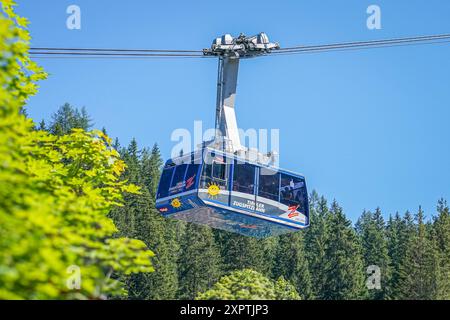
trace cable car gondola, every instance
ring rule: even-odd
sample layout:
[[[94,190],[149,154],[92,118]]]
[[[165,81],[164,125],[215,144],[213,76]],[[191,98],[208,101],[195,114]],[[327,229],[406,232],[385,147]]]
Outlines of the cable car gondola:
[[[262,33],[253,37],[240,36],[236,39],[227,34],[215,40],[211,48],[203,50],[205,55],[215,55],[219,57],[219,67],[216,118],[216,136],[212,141],[204,142],[199,150],[167,161],[162,172],[157,193],[156,207],[163,216],[200,224],[248,236],[262,238],[299,230],[309,226],[309,207],[305,177],[273,166],[276,153],[263,154],[241,146],[234,108],[239,60],[269,53],[273,50],[279,48],[278,44],[270,43],[266,35]]]
[[[157,194],[156,207],[163,216],[205,225],[215,228],[260,238],[286,233],[307,227],[309,222],[308,196],[304,177],[290,172],[243,159],[232,154],[228,154],[218,150],[205,147],[200,150],[186,156],[168,160],[164,166]]]

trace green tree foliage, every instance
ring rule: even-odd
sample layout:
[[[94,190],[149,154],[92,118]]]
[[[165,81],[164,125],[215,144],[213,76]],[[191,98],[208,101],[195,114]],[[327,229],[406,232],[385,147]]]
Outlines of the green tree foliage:
[[[346,219],[341,207],[335,202],[332,203],[329,218],[329,227],[326,248],[326,253],[325,282],[320,298],[329,300],[352,299],[358,299],[365,298],[365,279],[363,259],[360,245],[355,231],[351,226],[351,222]]]
[[[290,281],[303,298],[308,299],[312,298],[311,280],[308,263],[305,252],[303,235],[300,231],[296,233],[292,233],[280,236],[275,257],[273,275],[275,278],[282,277]]]
[[[179,298],[184,299],[194,299],[198,293],[206,290],[212,286],[218,279],[220,274],[220,253],[216,245],[212,231],[210,228],[193,224],[188,224],[185,231],[184,236],[182,240],[181,255],[179,262]]]
[[[390,218],[387,228],[388,242],[388,250],[391,262],[392,275],[388,285],[388,299],[448,299],[450,294],[450,283],[448,263],[449,256],[448,249],[448,241],[450,231],[448,219],[448,207],[442,198],[438,203],[438,214],[432,222],[425,223],[424,213],[420,207],[415,219],[408,211],[402,219],[398,213],[394,218]]]
[[[47,129],[52,134],[61,136],[70,133],[72,129],[82,129],[86,131],[92,129],[92,121],[87,112],[84,106],[80,110],[72,106],[68,103],[66,103],[59,108],[57,112],[53,114],[51,123]]]
[[[47,75],[28,58],[29,35],[26,29],[27,20],[17,16],[12,9],[12,1],[3,0],[0,16],[0,64],[2,68],[0,75],[0,257],[0,299],[40,299],[99,298],[123,292],[121,284],[110,277],[113,271],[125,274],[153,271],[150,258],[153,254],[141,241],[125,238],[114,238],[117,228],[106,215],[113,206],[121,205],[123,192],[136,193],[138,189],[118,179],[125,167],[115,150],[111,149],[109,138],[97,131],[88,133],[80,129],[63,136],[55,136],[43,131],[36,131],[32,122],[21,112],[28,97],[37,92],[36,81],[43,79]],[[79,266],[81,273],[80,289],[76,290],[67,286],[68,275],[67,271],[70,266]]]
[[[264,244],[263,240],[253,238],[221,231],[217,231],[217,235],[218,243],[221,249],[221,253],[223,260],[223,270],[227,273],[236,270],[247,268],[262,272],[266,269]]]
[[[47,130],[46,124],[44,120],[40,120],[42,121],[36,126],[36,130],[40,130],[45,131]]]
[[[408,298],[417,300],[434,299],[437,295],[437,278],[440,273],[436,239],[432,232],[431,225],[424,224],[424,213],[420,207],[416,217],[416,226],[409,249],[407,252],[407,259],[409,260],[408,285]]]
[[[262,246],[263,254],[264,258],[261,265],[261,272],[265,275],[271,278],[274,278],[273,272],[274,270],[274,265],[276,262],[276,256],[278,251],[279,241],[279,237],[270,237],[262,240],[258,243]]]
[[[319,298],[324,296],[326,276],[326,264],[327,260],[326,255],[327,241],[328,231],[329,211],[326,199],[323,197],[319,197],[317,193],[313,191],[310,198],[310,226],[305,233],[305,254],[307,258],[311,279],[312,296]]]
[[[436,299],[450,300],[450,211],[448,206],[444,199],[440,199],[437,206],[438,215],[434,219],[433,226],[437,249],[437,253],[439,257],[439,266],[440,272],[437,279],[437,288]]]
[[[281,277],[276,283],[256,271],[249,269],[241,270],[235,271],[228,275],[223,277],[209,290],[196,296],[198,300],[277,300],[295,300],[300,298],[294,287]]]
[[[155,292],[160,291],[159,297],[162,299],[176,299],[178,290],[178,262],[180,254],[180,247],[181,239],[184,228],[184,223],[170,219],[163,218],[160,214],[154,207],[154,203],[156,196],[157,189],[161,172],[162,162],[160,151],[156,143],[150,151],[144,149],[141,154],[141,173],[143,184],[148,190],[153,203],[152,217],[152,221],[159,221],[155,231],[148,233],[149,241],[154,241],[155,245],[155,250],[157,249],[161,256],[158,262],[160,274],[152,274],[154,281],[153,287]],[[153,239],[153,234],[162,234],[159,240]]]
[[[145,148],[142,153],[141,168],[141,175],[143,179],[143,183],[149,191],[152,198],[155,199],[156,197],[156,191],[158,186],[161,169],[163,163],[158,145],[156,143],[152,148],[150,152]]]
[[[411,214],[407,211],[403,219],[398,212],[394,218],[390,217],[387,227],[388,247],[388,252],[390,259],[390,265],[391,275],[388,286],[386,289],[386,298],[389,299],[399,299],[397,300],[407,299],[409,292],[407,281],[409,276],[410,265],[408,257],[408,251],[411,245],[411,242],[414,230],[414,225]]]
[[[372,266],[376,266],[380,268],[380,281],[381,288],[374,288],[369,291],[369,298],[372,299],[381,300],[385,298],[390,276],[390,260],[388,252],[388,246],[385,223],[380,209],[378,207],[374,213],[365,210],[362,215],[358,220],[356,224],[356,228],[362,244],[364,263],[365,267]]]
[[[294,285],[289,282],[289,281],[285,280],[283,276],[280,276],[276,281],[274,285],[274,288],[277,300],[301,300],[300,296],[296,290]]]
[[[136,140],[132,140],[127,148],[121,148],[117,139],[114,145],[120,149],[122,157],[127,165],[127,169],[122,176],[122,180],[131,182],[141,187],[141,194],[126,194],[124,206],[113,210],[110,215],[117,224],[122,236],[133,237],[141,240],[155,252],[153,264],[156,272],[149,274],[137,274],[127,277],[126,282],[130,299],[175,299],[178,288],[177,260],[179,253],[179,245],[177,241],[175,222],[161,217],[155,208],[156,181],[159,181],[161,159],[158,148],[154,147],[151,154],[145,150],[140,150]]]

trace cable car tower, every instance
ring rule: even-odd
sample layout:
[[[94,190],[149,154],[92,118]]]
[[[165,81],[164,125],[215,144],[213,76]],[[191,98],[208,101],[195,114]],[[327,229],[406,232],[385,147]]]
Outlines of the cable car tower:
[[[279,43],[270,43],[268,36],[264,33],[260,33],[251,37],[247,37],[242,34],[237,38],[233,38],[230,34],[226,34],[221,37],[215,39],[210,49],[204,49],[203,52],[205,56],[217,56],[219,59],[217,89],[216,116],[215,123],[216,134],[214,140],[207,142],[210,147],[222,150],[226,152],[233,153],[245,158],[254,157],[260,162],[266,164],[274,163],[277,153],[271,152],[266,155],[260,153],[254,154],[256,150],[250,150],[244,147],[241,143],[236,119],[235,102],[240,59],[251,58],[269,54],[273,50],[280,49]]]
[[[167,161],[161,176],[157,194],[156,207],[163,216],[209,226],[215,228],[250,236],[261,238],[300,230],[309,226],[309,206],[305,178],[300,175],[275,167],[276,153],[263,154],[256,150],[247,148],[241,143],[236,118],[235,103],[238,73],[240,59],[251,58],[266,55],[279,48],[278,43],[271,43],[266,34],[262,33],[249,37],[242,35],[235,38],[228,34],[214,40],[211,48],[202,50],[204,56],[215,56],[219,58],[216,107],[215,134],[214,139],[202,143],[199,150]]]

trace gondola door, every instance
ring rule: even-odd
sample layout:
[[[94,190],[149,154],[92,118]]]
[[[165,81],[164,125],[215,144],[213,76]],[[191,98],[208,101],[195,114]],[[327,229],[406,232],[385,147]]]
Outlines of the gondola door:
[[[229,188],[229,178],[230,166],[226,157],[225,156],[211,152],[205,156],[199,188],[199,197],[205,201],[220,204],[227,206],[229,205],[229,197],[230,193]]]

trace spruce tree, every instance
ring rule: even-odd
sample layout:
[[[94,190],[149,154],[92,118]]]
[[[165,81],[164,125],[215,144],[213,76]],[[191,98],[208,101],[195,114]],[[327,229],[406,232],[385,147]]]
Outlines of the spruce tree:
[[[297,291],[303,299],[309,299],[313,298],[312,296],[311,279],[309,271],[308,263],[305,252],[304,243],[304,236],[301,231],[280,236],[275,257],[273,274],[274,278],[282,277],[294,285]]]
[[[363,259],[360,245],[355,231],[352,227],[350,221],[346,219],[341,207],[334,201],[331,207],[329,219],[329,233],[327,238],[326,253],[325,257],[326,261],[326,266],[324,290],[321,298],[329,300],[362,299],[366,298],[365,277]]]
[[[389,282],[385,291],[386,293],[385,299],[399,299],[401,295],[400,290],[400,284],[405,275],[400,273],[401,264],[403,259],[405,255],[406,250],[401,250],[400,236],[400,232],[402,220],[398,212],[397,212],[394,218],[390,215],[387,225],[386,229],[387,237],[387,242],[388,254],[390,258],[390,264],[391,276]]]
[[[381,300],[385,298],[389,282],[390,274],[390,261],[389,257],[385,223],[380,209],[378,207],[374,213],[365,211],[358,220],[356,227],[362,246],[365,267],[376,266],[380,271],[380,288],[372,288],[369,292],[369,298],[372,299]]]
[[[416,218],[416,226],[412,241],[408,251],[407,258],[409,261],[409,274],[407,283],[408,285],[409,299],[423,300],[434,299],[437,294],[437,276],[440,272],[439,268],[436,239],[431,233],[432,229],[430,225],[425,224],[424,219],[424,214],[420,206]]]
[[[278,251],[279,241],[279,237],[273,237],[275,236],[263,239],[259,241],[259,245],[262,246],[263,254],[264,259],[263,259],[260,270],[261,270],[261,273],[268,277],[272,278],[274,277],[273,272],[275,266],[276,260],[276,255]]]
[[[123,179],[128,181],[132,181],[141,187],[140,195],[127,195],[125,198],[125,205],[113,211],[111,215],[117,223],[118,228],[123,235],[132,235],[140,239],[153,249],[155,255],[152,260],[155,270],[154,274],[138,275],[134,275],[128,278],[126,282],[129,290],[129,299],[174,299],[178,290],[177,267],[177,261],[179,250],[179,246],[173,233],[172,221],[162,218],[155,208],[155,200],[147,185],[144,184],[146,173],[144,169],[142,152],[139,149],[136,140],[132,140],[127,148],[121,148],[118,139],[114,145],[121,150],[121,154],[127,166]],[[159,172],[154,172],[151,179],[159,179]]]
[[[445,199],[440,199],[437,206],[438,215],[434,219],[433,226],[439,258],[439,266],[440,272],[437,281],[437,290],[436,299],[450,300],[450,211]]]
[[[46,124],[44,119],[43,118],[36,128],[38,130],[43,131],[47,131],[47,129]]]
[[[397,212],[394,218],[391,217],[387,226],[388,247],[388,251],[390,259],[390,264],[391,276],[387,288],[386,295],[386,299],[397,300],[401,300],[408,299],[410,293],[408,285],[408,280],[410,276],[411,264],[408,254],[414,233],[414,228],[415,228],[412,216],[409,212],[406,212],[403,219],[398,212]]]
[[[260,272],[265,272],[265,251],[263,245],[263,240],[243,236],[238,234],[221,231],[217,231],[218,243],[220,246],[224,272],[228,273],[235,270],[239,270],[248,268]]]
[[[307,259],[308,259],[309,271],[311,278],[312,296],[322,300],[325,296],[326,266],[327,259],[326,256],[328,231],[329,211],[325,197],[319,197],[317,193],[313,191],[310,198],[310,227],[306,230],[305,237],[305,251]]]
[[[143,180],[141,176],[140,163],[140,152],[138,148],[137,142],[135,138],[133,138],[128,146],[123,158],[126,163],[127,167],[126,174],[126,179],[132,182],[141,186],[143,185]]]
[[[163,163],[158,145],[155,143],[150,152],[145,148],[142,154],[142,172],[143,182],[146,186],[153,197],[156,197],[156,192],[158,185],[160,176]]]
[[[83,106],[80,110],[67,103],[66,103],[58,109],[52,116],[52,121],[48,127],[48,131],[53,134],[60,136],[70,133],[71,129],[78,128],[88,131],[92,128],[92,121],[85,108]]]
[[[145,236],[150,230],[157,228],[151,218],[151,212],[153,204],[146,189],[141,189],[139,195],[128,195],[125,200],[125,205],[114,213],[114,217],[123,216],[123,220],[119,220],[124,224],[117,226],[126,236],[132,235],[142,241],[148,246],[154,246],[156,241],[149,241],[149,238]],[[140,300],[149,298],[149,293],[152,288],[150,279],[160,275],[155,275],[151,278],[149,274],[135,274],[126,278],[126,282],[128,291],[128,299],[138,299]],[[155,269],[159,267],[159,257],[155,255],[152,259]],[[156,236],[156,232],[152,232],[154,237]]]
[[[182,243],[179,262],[179,292],[178,297],[181,299],[194,299],[198,293],[208,290],[219,278],[220,274],[220,252],[216,245],[212,231],[209,227],[201,226],[190,223],[187,224]]]
[[[178,243],[174,241],[167,241],[168,235],[167,221],[163,218],[153,209],[152,212],[151,218],[153,222],[152,227],[147,232],[147,236],[149,247],[151,244],[155,255],[154,263],[155,269],[154,274],[147,276],[149,289],[146,299],[152,300],[159,299],[167,300],[168,299],[175,299],[178,291],[178,268],[176,260],[180,251]]]
[[[155,143],[150,153],[145,149],[141,152],[139,173],[142,180],[143,187],[147,189],[150,197],[153,201],[152,214],[153,219],[161,223],[161,230],[162,237],[155,237],[155,253],[159,247],[160,257],[160,262],[161,277],[157,280],[153,286],[164,288],[166,294],[158,296],[168,299],[175,299],[178,289],[178,262],[180,250],[180,237],[179,232],[183,230],[183,223],[175,220],[163,218],[154,207],[154,203],[162,167],[162,158],[158,147]],[[152,238],[152,232],[148,232],[148,237]],[[161,289],[154,289],[155,292]],[[157,278],[160,276],[155,276],[152,278]]]

